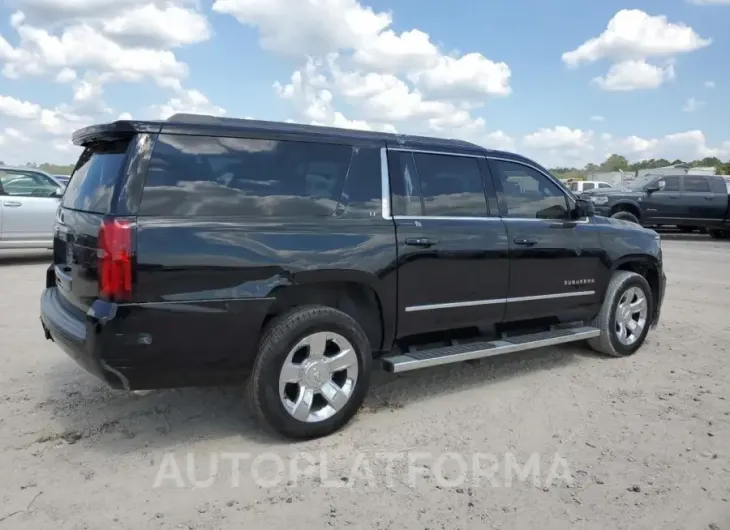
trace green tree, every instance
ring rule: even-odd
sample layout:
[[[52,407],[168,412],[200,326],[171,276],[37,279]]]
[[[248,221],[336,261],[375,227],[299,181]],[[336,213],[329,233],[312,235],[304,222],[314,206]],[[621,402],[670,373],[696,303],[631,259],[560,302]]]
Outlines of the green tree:
[[[629,170],[629,165],[628,160],[624,156],[616,154],[611,154],[600,166],[600,171],[616,171],[621,170],[625,171]]]

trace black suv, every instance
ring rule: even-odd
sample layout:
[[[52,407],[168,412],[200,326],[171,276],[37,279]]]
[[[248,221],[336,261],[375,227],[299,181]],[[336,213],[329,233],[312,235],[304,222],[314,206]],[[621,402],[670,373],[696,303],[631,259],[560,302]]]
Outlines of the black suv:
[[[127,390],[241,382],[250,375],[251,404],[268,424],[290,438],[328,435],[349,421],[362,404],[375,363],[394,373],[587,339],[591,348],[614,357],[634,354],[658,320],[665,287],[660,238],[654,231],[623,221],[595,216],[590,202],[577,199],[544,168],[525,157],[460,141],[204,116],[176,115],[164,122],[122,121],[81,129],[72,136],[75,144],[85,147],[64,195],[55,225],[53,265],[48,268],[40,316],[45,334],[80,364],[115,388]]]

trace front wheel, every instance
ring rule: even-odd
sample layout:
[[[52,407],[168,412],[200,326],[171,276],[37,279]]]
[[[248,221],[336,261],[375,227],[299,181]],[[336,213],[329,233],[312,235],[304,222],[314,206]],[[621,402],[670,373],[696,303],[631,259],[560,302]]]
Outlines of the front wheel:
[[[621,357],[630,355],[636,352],[644,342],[651,324],[653,312],[653,296],[649,285],[644,277],[636,273],[628,271],[617,271],[610,281],[602,307],[594,322],[594,326],[600,329],[601,333],[598,337],[588,340],[589,346],[597,352],[612,356]]]
[[[358,411],[368,390],[372,361],[372,352],[367,336],[359,324],[348,315],[334,308],[322,306],[298,307],[277,318],[268,326],[255,362],[250,386],[254,407],[259,417],[281,435],[293,438],[313,438],[327,435],[344,426]]]
[[[633,213],[626,211],[619,211],[610,216],[616,219],[623,220],[637,224],[639,224],[639,220]]]
[[[709,234],[711,238],[716,239],[726,239],[730,236],[730,232],[717,229],[709,229]]]

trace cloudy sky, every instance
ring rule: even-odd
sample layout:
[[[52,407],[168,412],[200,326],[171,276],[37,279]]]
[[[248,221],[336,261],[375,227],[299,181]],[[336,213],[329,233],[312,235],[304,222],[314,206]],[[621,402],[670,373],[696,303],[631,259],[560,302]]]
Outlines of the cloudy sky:
[[[632,160],[650,157],[694,159],[709,156],[730,157],[730,0],[487,0],[360,0],[0,0],[0,159],[8,163],[73,161],[79,153],[69,142],[71,131],[88,124],[127,118],[160,119],[182,111],[457,137],[491,147],[516,150],[549,165],[583,165],[617,151]]]

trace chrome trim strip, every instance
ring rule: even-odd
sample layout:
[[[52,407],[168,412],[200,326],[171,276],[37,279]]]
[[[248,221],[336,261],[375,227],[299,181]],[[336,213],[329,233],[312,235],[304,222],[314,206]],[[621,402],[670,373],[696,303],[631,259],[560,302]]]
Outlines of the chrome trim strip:
[[[558,293],[543,295],[494,299],[477,300],[471,301],[421,305],[415,306],[407,306],[404,312],[412,312],[434,310],[491,305],[503,303],[515,303],[565,298],[583,296],[591,296],[596,294],[594,289],[589,291],[579,291],[564,293]]]
[[[393,219],[391,211],[391,201],[390,180],[388,164],[387,149],[384,147],[380,149],[381,173],[381,201],[382,217],[387,220]]]
[[[425,150],[409,148],[388,147],[388,150],[393,151],[416,153],[429,154],[452,156],[456,156],[474,158],[485,158],[486,154],[475,154],[463,153],[448,151],[441,151]]]
[[[416,359],[405,354],[382,358],[382,363],[385,370],[389,372],[398,373],[446,364],[495,356],[504,354],[573,342],[597,337],[601,334],[599,329],[587,326],[571,329],[571,335],[564,335],[518,344],[511,343],[507,340],[498,340],[485,343],[482,349],[423,359]],[[479,347],[479,343],[473,346]]]
[[[396,220],[426,220],[470,221],[526,221],[552,223],[574,223],[583,224],[591,222],[589,218],[584,218],[572,221],[568,220],[554,219],[530,218],[504,217],[477,217],[441,216],[418,216],[396,215],[391,217]]]

